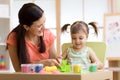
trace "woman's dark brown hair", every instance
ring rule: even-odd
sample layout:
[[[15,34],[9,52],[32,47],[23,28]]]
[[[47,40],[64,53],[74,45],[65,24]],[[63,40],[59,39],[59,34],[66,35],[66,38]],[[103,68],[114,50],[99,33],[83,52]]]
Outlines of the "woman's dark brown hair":
[[[19,25],[11,31],[11,32],[8,36],[9,38],[9,35],[13,32],[15,32],[17,36],[16,40],[17,38],[17,51],[18,55],[17,53],[19,60],[20,64],[29,63],[30,62],[29,59],[29,55],[26,53],[28,53],[26,48],[25,39],[25,35],[26,31],[24,27],[22,26],[25,25],[26,25],[30,27],[33,23],[35,21],[36,21],[42,17],[44,12],[40,7],[33,3],[27,3],[23,5],[18,14],[19,21]],[[40,48],[39,52],[41,53],[45,52],[46,48],[43,40],[43,36],[40,36]]]

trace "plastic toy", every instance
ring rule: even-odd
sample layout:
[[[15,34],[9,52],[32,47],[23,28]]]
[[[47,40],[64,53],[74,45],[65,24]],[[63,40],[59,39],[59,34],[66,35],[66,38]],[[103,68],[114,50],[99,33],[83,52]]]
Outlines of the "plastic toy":
[[[43,74],[48,73],[57,74],[61,73],[58,71],[56,66],[45,66],[39,73]]]
[[[47,72],[52,72],[57,70],[57,67],[55,66],[48,66],[44,67],[44,70]]]
[[[0,70],[5,70],[5,56],[4,55],[0,55]]]
[[[62,65],[61,63],[62,67],[57,69],[60,71],[61,72],[70,72],[71,70],[71,65],[68,65],[66,60],[62,60]]]

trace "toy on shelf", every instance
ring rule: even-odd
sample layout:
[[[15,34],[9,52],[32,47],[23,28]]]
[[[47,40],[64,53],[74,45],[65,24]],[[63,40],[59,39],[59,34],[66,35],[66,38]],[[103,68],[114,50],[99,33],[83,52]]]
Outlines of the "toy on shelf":
[[[4,55],[0,55],[0,70],[5,70],[5,59]]]

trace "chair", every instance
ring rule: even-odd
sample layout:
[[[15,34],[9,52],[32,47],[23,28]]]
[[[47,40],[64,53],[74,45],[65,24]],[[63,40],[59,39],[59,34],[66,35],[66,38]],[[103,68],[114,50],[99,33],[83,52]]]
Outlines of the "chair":
[[[87,44],[86,45],[94,50],[97,56],[103,64],[105,64],[106,54],[106,44],[103,42],[87,42]],[[73,44],[69,43],[64,43],[62,46],[62,52],[67,48]]]

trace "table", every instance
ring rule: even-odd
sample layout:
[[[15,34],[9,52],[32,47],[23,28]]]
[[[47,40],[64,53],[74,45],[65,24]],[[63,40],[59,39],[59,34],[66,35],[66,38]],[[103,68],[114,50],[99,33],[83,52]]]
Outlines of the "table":
[[[90,72],[92,73],[81,74],[81,75],[78,73],[67,73],[53,74],[47,74],[33,73],[0,73],[0,80],[113,80],[113,72],[112,71],[108,71],[102,70],[104,71]]]
[[[120,68],[118,68],[119,66],[120,57],[107,57],[107,58],[109,65],[110,69],[112,70],[113,70],[113,80],[119,80],[118,74],[119,76],[118,72],[120,72]],[[111,69],[111,68],[112,68],[113,69]]]

